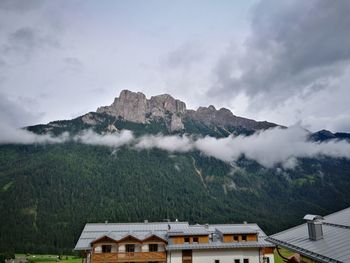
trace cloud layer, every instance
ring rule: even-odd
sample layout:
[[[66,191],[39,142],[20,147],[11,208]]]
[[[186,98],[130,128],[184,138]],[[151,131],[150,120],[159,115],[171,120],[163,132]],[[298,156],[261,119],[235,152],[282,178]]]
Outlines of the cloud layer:
[[[219,91],[215,89],[216,94],[224,95],[243,92],[253,99],[257,99],[261,103],[265,98],[265,103],[278,102],[282,102],[296,94],[305,96],[330,86],[332,78],[342,75],[345,67],[349,65],[350,59],[350,26],[350,17],[346,14],[350,13],[350,1],[321,1],[317,0],[305,1],[300,0],[289,2],[274,0],[260,1],[254,8],[251,23],[251,34],[246,40],[244,50],[239,57],[227,56],[235,51],[229,49],[220,61],[216,69]]]
[[[0,144],[7,144],[12,143],[25,144],[62,143],[70,141],[91,145],[100,145],[115,148],[123,146],[127,146],[138,150],[155,148],[171,152],[176,152],[181,153],[193,151],[198,151],[205,155],[213,157],[226,162],[235,162],[242,156],[255,161],[264,166],[270,168],[281,165],[285,168],[294,168],[297,164],[297,158],[316,158],[324,156],[339,158],[350,158],[350,143],[344,141],[332,140],[321,143],[313,142],[308,140],[309,133],[300,127],[292,127],[287,129],[275,128],[260,132],[250,136],[231,136],[224,138],[205,137],[197,138],[185,135],[181,136],[146,135],[136,138],[130,130],[124,130],[118,133],[108,134],[98,134],[90,130],[86,130],[75,136],[70,136],[66,133],[56,137],[49,135],[37,135],[25,130],[11,128],[11,126],[2,127],[2,133],[0,137]]]
[[[350,90],[348,86],[350,79],[350,1],[300,0],[287,1],[273,0],[217,1],[176,1],[170,4],[159,0],[149,1],[109,1],[105,3],[91,1],[69,0],[56,1],[42,0],[0,0],[0,86],[1,94],[20,104],[23,100],[36,101],[35,106],[25,108],[34,115],[42,114],[37,121],[31,120],[29,124],[76,117],[104,105],[108,105],[122,89],[141,91],[149,96],[167,93],[184,101],[190,109],[213,104],[218,108],[225,107],[230,109],[237,115],[259,120],[266,120],[288,126],[299,123],[311,130],[328,129],[335,131],[350,132],[350,127],[348,123]]]

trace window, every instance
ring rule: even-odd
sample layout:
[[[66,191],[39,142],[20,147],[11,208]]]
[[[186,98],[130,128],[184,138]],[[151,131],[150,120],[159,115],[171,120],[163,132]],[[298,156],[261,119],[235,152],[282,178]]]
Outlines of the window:
[[[102,253],[111,253],[111,250],[112,246],[110,245],[102,245]]]
[[[149,244],[149,251],[152,252],[157,252],[158,250],[158,244]]]
[[[238,235],[234,235],[234,237],[233,235],[234,241],[239,241],[239,236]]]
[[[185,243],[189,243],[190,242],[190,238],[189,237],[185,237],[184,240]]]
[[[125,249],[126,247],[126,252],[135,252],[135,245],[133,244],[126,244]]]
[[[216,263],[220,263],[220,260],[216,259],[215,262]]]
[[[243,263],[249,263],[249,259],[248,258],[244,258],[243,261]]]
[[[268,263],[270,263],[270,258],[268,257],[264,257],[263,260],[263,262]]]
[[[243,241],[247,241],[247,235],[242,235],[242,239]]]
[[[240,259],[236,259],[235,258],[234,263],[240,263]]]
[[[194,237],[193,239],[193,243],[198,243],[198,237]]]

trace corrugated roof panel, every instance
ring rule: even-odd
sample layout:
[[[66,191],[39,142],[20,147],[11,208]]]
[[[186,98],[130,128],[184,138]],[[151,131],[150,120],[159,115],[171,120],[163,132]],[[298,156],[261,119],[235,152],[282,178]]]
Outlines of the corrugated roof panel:
[[[315,241],[309,239],[307,224],[303,224],[285,231],[272,235],[270,241],[285,247],[289,246],[295,250],[305,255],[312,257],[321,256],[326,258],[322,259],[318,259],[324,262],[331,262],[335,261],[350,262],[350,228],[344,228],[339,226],[324,224],[322,225],[323,231],[323,239]],[[330,222],[334,224],[345,225],[350,225],[350,208],[348,208],[324,217],[324,222]]]
[[[185,229],[172,229],[169,231],[168,232],[168,236],[173,236],[190,235],[209,235],[210,233],[206,227],[200,226],[194,225],[196,226],[189,226]]]
[[[220,226],[218,227],[215,228],[221,233],[224,234],[247,234],[258,233],[258,230],[250,227],[248,226]]]
[[[155,223],[151,222],[153,223],[90,223],[85,225],[84,231],[121,231],[125,232],[142,231],[168,230],[168,226],[170,226],[172,230],[173,229],[185,229],[189,226],[187,222],[163,222]]]
[[[116,240],[120,240],[128,235],[132,235],[141,240],[142,240],[154,234],[166,240],[169,233],[176,235],[178,233],[192,235],[207,235],[215,233],[216,229],[220,228],[224,230],[239,230],[239,231],[259,233],[259,237],[258,242],[240,242],[240,244],[234,243],[224,243],[215,237],[214,240],[206,244],[194,244],[174,245],[170,244],[168,245],[172,250],[183,249],[179,247],[193,247],[193,249],[201,249],[202,247],[215,248],[253,247],[273,246],[272,244],[264,240],[266,234],[255,224],[234,224],[210,225],[206,226],[202,225],[190,225],[186,222],[163,222],[159,223],[141,223],[119,224],[108,223],[90,224],[86,224],[82,233],[75,247],[76,250],[86,250],[90,249],[90,243],[95,240],[105,235],[109,236]]]

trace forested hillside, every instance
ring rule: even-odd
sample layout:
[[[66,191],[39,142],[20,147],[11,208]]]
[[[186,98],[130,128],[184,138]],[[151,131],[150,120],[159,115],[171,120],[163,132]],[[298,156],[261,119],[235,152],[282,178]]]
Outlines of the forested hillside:
[[[305,213],[327,214],[350,205],[350,196],[347,191],[350,187],[350,160],[322,157],[300,159],[297,168],[286,170],[278,167],[266,168],[253,161],[242,157],[233,164],[209,157],[195,150],[181,153],[156,149],[144,150],[125,146],[117,148],[85,144],[73,141],[56,144],[0,145],[0,250],[5,251],[50,253],[71,252],[85,223],[90,222],[132,222],[145,220],[158,221],[168,218],[172,220],[178,219],[195,223],[256,222],[269,234],[299,223]],[[128,129],[139,135],[150,133],[170,133],[162,122],[154,122],[147,124],[140,124],[129,122],[101,113],[91,113],[94,119],[99,119],[98,124],[86,124],[81,117],[70,121],[64,121],[30,127],[28,129],[39,134],[49,132],[53,134],[60,134],[65,131],[75,134],[82,130],[90,128],[99,133],[106,132],[112,123],[119,130]],[[182,133],[189,133],[194,136],[209,135],[216,137],[226,137],[229,133],[240,134],[252,134],[254,131],[240,127],[227,127],[223,129],[187,119]],[[316,135],[315,140],[327,139]]]

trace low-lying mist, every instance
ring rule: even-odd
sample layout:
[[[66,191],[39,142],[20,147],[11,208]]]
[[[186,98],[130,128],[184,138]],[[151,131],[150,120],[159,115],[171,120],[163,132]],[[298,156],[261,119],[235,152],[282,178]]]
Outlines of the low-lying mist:
[[[256,161],[267,168],[271,168],[277,165],[281,165],[286,168],[293,169],[297,163],[297,158],[315,158],[325,156],[336,158],[350,158],[350,143],[344,140],[331,140],[324,142],[314,142],[309,140],[309,132],[300,127],[294,126],[287,129],[275,128],[258,132],[250,136],[229,136],[225,138],[203,137],[197,137],[186,135],[178,135],[166,136],[161,134],[155,135],[148,135],[137,137],[129,130],[123,130],[119,132],[102,134],[98,134],[91,130],[85,130],[77,135],[71,135],[67,132],[58,136],[54,136],[49,134],[43,135],[38,135],[23,129],[16,129],[9,126],[3,126],[0,138],[0,144],[53,144],[71,141],[84,144],[108,146],[114,148],[125,146],[138,150],[156,148],[171,152],[180,152],[198,151],[204,154],[221,160],[227,162],[234,162],[243,155],[247,158]]]

